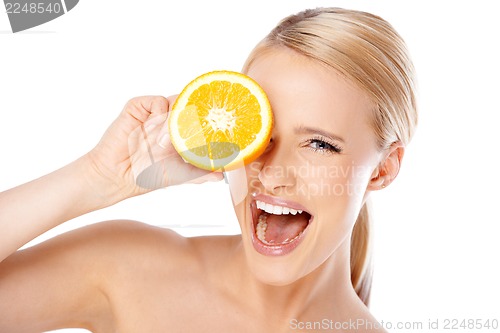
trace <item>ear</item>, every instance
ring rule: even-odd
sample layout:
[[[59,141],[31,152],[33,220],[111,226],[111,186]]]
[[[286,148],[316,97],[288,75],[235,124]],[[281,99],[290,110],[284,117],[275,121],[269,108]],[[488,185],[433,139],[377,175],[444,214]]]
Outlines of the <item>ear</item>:
[[[379,190],[386,187],[392,183],[392,182],[397,176],[399,172],[404,153],[405,148],[402,143],[398,141],[392,144],[391,145],[384,154],[385,156],[377,167],[372,174],[372,177],[368,185],[368,190]]]

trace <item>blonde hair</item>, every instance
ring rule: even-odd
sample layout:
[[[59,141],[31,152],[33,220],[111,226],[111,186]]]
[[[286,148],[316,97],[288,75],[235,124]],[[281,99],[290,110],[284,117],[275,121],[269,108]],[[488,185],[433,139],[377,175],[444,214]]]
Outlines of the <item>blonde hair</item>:
[[[385,149],[395,142],[400,142],[404,145],[408,144],[412,137],[417,123],[417,115],[414,68],[403,40],[390,24],[381,18],[369,13],[338,8],[318,8],[304,11],[286,18],[279,23],[253,50],[244,65],[243,72],[247,72],[253,61],[262,53],[277,47],[286,47],[317,61],[335,70],[353,82],[368,94],[375,106],[373,110],[373,126],[377,139],[377,143],[380,149]],[[354,288],[361,300],[368,306],[372,280],[370,250],[370,219],[366,202],[361,209],[353,229],[351,239],[351,280]]]

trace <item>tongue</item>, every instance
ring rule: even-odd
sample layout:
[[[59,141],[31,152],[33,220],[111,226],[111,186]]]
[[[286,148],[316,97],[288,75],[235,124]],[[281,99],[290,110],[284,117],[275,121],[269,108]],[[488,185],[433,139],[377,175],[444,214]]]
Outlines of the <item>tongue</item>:
[[[265,238],[267,242],[280,243],[284,243],[287,239],[291,240],[307,227],[308,223],[308,219],[307,214],[287,215],[277,215],[271,214],[267,216],[267,227],[266,231]]]

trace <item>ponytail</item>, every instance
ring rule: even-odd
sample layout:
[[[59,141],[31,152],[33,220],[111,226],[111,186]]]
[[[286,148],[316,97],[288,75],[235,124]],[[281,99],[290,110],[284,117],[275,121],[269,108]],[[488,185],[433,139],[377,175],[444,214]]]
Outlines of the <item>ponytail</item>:
[[[361,209],[353,229],[351,240],[351,254],[350,258],[351,266],[351,282],[359,298],[368,306],[369,304],[372,281],[372,266],[370,252],[370,223],[368,202],[365,202]]]

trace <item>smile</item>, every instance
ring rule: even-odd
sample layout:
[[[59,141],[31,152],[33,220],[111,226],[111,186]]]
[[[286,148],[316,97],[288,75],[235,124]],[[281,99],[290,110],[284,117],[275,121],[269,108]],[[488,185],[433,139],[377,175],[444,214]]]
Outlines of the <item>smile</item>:
[[[259,253],[268,256],[276,256],[288,254],[298,246],[304,237],[305,232],[312,221],[314,217],[303,207],[297,203],[282,199],[268,196],[257,195],[252,203],[252,210],[253,226],[252,239],[254,247]]]

